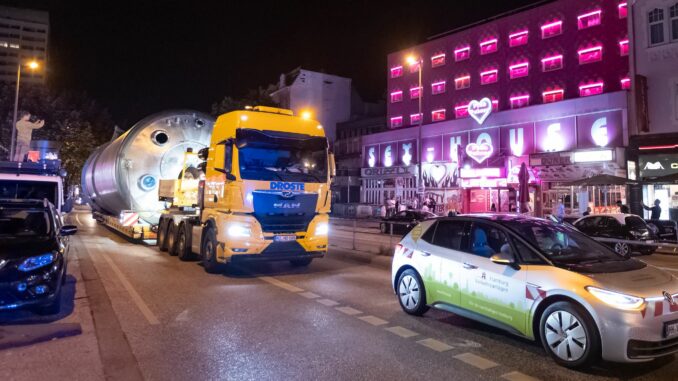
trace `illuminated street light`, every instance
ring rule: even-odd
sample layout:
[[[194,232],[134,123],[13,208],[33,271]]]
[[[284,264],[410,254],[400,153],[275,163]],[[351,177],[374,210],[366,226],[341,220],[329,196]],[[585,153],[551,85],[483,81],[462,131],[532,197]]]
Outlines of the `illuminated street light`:
[[[16,136],[17,132],[16,130],[17,116],[19,96],[19,92],[21,75],[21,69],[24,64],[32,71],[38,69],[40,64],[35,59],[25,62],[20,60],[17,66],[17,77],[15,95],[15,100],[13,114],[13,121],[11,129],[12,129],[10,148],[10,161],[15,160],[16,148]]]
[[[411,66],[418,65],[418,87],[419,89],[418,106],[419,119],[418,124],[418,130],[417,153],[419,157],[417,161],[418,169],[417,192],[419,196],[419,207],[421,207],[423,202],[423,190],[422,168],[421,157],[422,125],[423,121],[422,102],[423,95],[424,93],[422,85],[422,81],[423,61],[421,57],[417,58],[413,55],[406,56],[406,63]]]
[[[39,68],[39,63],[37,61],[33,60],[27,63],[28,68],[34,70],[38,68]]]

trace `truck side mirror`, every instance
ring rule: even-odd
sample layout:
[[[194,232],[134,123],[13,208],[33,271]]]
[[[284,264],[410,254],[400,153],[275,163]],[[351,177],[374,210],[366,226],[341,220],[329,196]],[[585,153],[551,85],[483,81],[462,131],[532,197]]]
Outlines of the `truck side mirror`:
[[[328,155],[329,173],[331,178],[337,177],[336,176],[336,169],[335,158],[334,154],[330,152]]]

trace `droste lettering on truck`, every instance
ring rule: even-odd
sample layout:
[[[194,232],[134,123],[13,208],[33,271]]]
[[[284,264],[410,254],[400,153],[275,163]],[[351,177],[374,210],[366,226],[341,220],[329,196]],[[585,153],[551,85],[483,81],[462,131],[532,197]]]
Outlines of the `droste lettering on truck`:
[[[305,191],[305,184],[301,182],[290,182],[274,181],[270,181],[270,189],[273,190],[296,191]]]

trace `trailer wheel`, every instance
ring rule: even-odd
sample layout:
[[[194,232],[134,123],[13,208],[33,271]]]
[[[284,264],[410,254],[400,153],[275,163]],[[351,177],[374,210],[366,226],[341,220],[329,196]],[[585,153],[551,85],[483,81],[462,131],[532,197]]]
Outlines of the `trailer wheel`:
[[[217,254],[217,243],[215,231],[212,227],[207,227],[205,233],[201,247],[201,254],[203,267],[207,273],[214,274],[222,273],[225,269],[225,265],[218,262],[216,258]]]
[[[190,224],[182,223],[179,227],[177,240],[175,244],[176,250],[177,255],[180,260],[185,261],[193,260],[195,256],[194,255],[191,248],[191,228]]]
[[[167,236],[167,247],[169,255],[173,256],[177,255],[176,247],[178,228],[174,222],[170,220],[169,224]]]
[[[167,247],[167,219],[161,217],[158,225],[157,240],[157,245],[159,250],[163,252],[168,250]]]

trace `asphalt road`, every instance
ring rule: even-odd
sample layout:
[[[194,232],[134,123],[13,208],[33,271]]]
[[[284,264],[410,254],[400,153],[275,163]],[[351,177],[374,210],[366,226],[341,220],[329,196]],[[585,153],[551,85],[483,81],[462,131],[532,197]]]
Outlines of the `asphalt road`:
[[[30,332],[31,325],[62,324],[66,321],[83,325],[82,334],[0,351],[0,364],[22,364],[10,367],[0,365],[0,379],[31,379],[50,374],[50,367],[60,364],[62,370],[48,379],[90,379],[207,380],[218,379],[251,380],[267,379],[280,380],[388,380],[415,379],[444,380],[601,380],[605,379],[670,380],[678,373],[678,361],[673,357],[638,365],[603,364],[585,372],[575,372],[558,366],[548,358],[539,345],[450,313],[432,310],[420,318],[408,316],[401,311],[391,289],[387,257],[370,255],[360,251],[338,249],[352,244],[352,237],[333,233],[330,240],[334,245],[326,258],[316,260],[307,268],[295,268],[286,263],[263,263],[231,268],[223,275],[207,275],[197,262],[182,262],[150,246],[132,244],[94,222],[85,211],[79,211],[68,217],[81,228],[72,241],[72,256],[78,266],[71,268],[76,303],[61,316],[45,321],[10,322]],[[678,257],[654,255],[642,258],[678,274]],[[82,347],[89,348],[77,362],[73,357]]]

